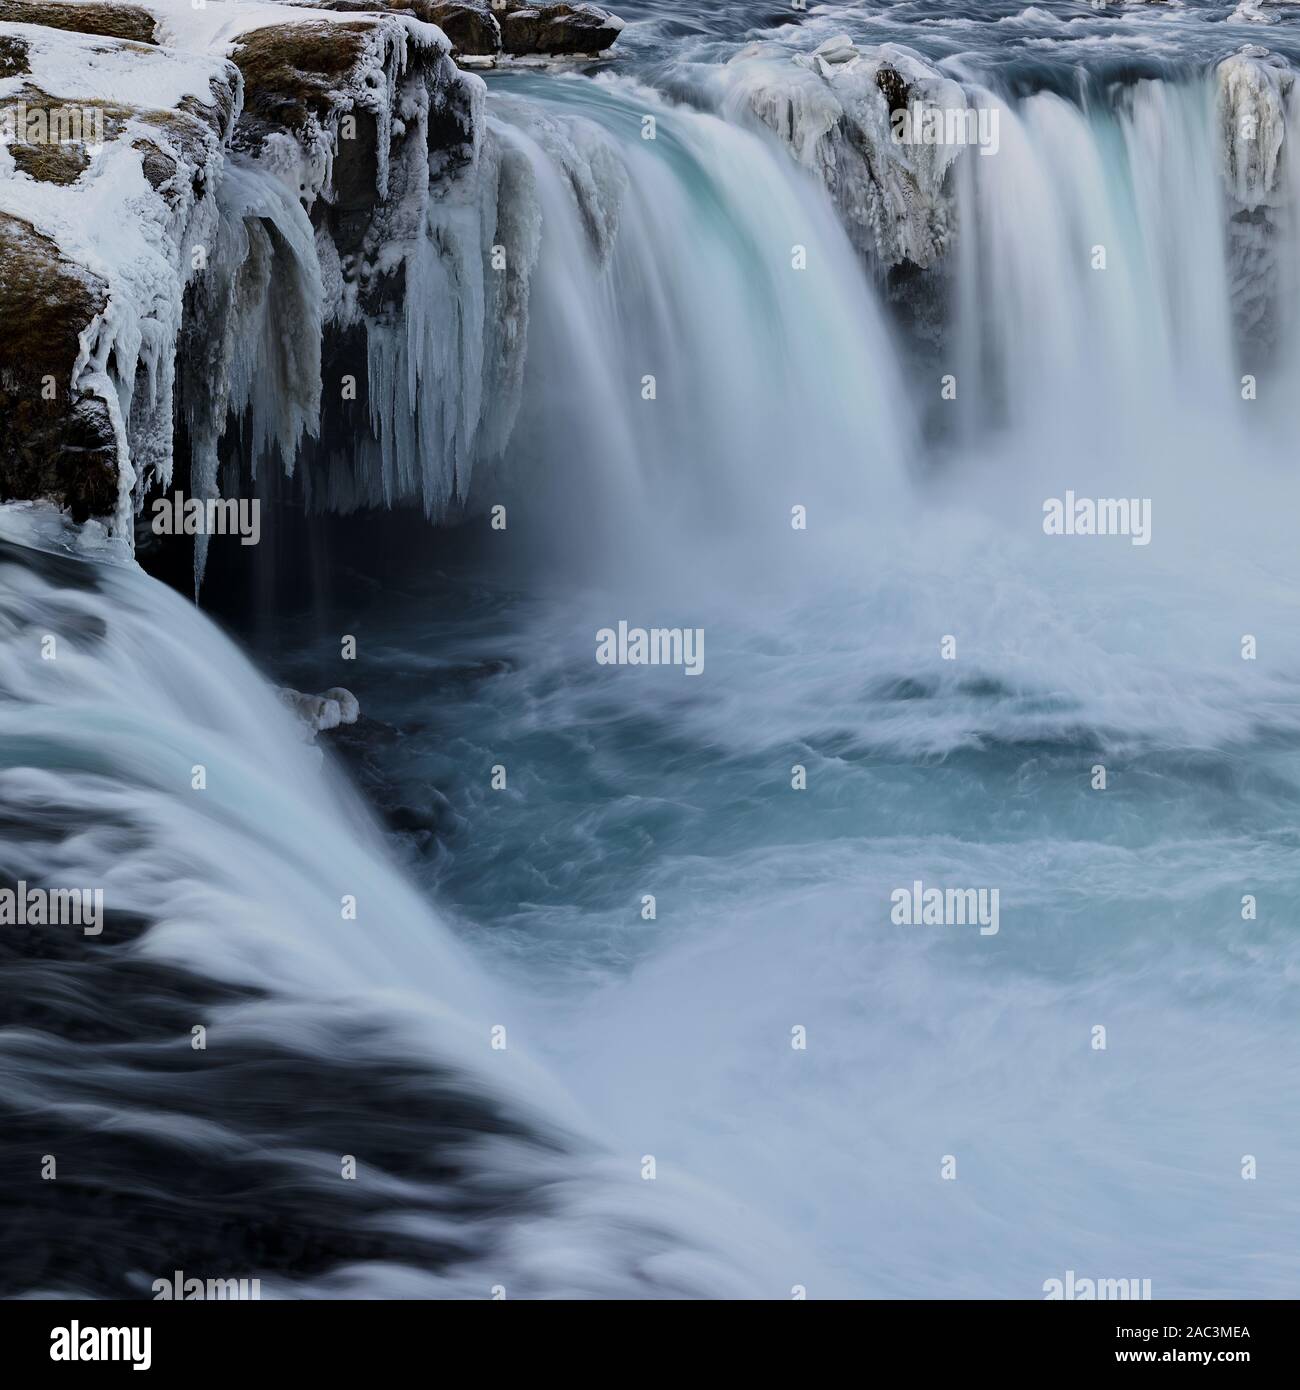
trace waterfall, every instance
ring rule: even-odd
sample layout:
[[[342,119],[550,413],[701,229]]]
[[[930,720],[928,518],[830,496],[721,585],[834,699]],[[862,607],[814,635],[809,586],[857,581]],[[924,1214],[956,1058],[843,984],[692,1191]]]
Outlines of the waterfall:
[[[1001,149],[996,158],[964,161],[957,198],[962,231],[956,276],[957,305],[952,364],[960,383],[958,400],[967,445],[993,428],[1043,455],[1078,449],[1074,462],[1094,481],[1118,458],[1124,470],[1140,470],[1171,445],[1172,431],[1220,430],[1234,418],[1237,393],[1227,225],[1209,87],[1143,82],[1126,91],[1117,111],[1091,114],[1052,94],[1030,97],[1015,112],[1000,103]]]
[[[578,498],[597,516],[619,515],[629,530],[709,526],[727,509],[764,507],[773,525],[788,524],[791,506],[887,505],[903,483],[913,428],[890,331],[826,195],[769,138],[616,86],[522,78],[496,84],[473,198],[453,192],[431,203],[430,236],[410,265],[406,321],[370,330],[370,409],[382,446],[378,453],[361,440],[334,452],[325,487],[307,466],[309,494],[329,506],[386,505],[418,499],[436,520],[460,498],[478,510],[499,502],[534,518],[538,535]]]
[[[914,426],[892,333],[823,190],[790,164],[775,142],[708,116],[669,108],[598,85],[572,83],[499,97],[493,107],[500,136],[528,159],[540,213],[542,245],[533,283],[524,403],[499,479],[504,492],[535,513],[569,550],[589,544],[608,559],[608,538],[623,557],[645,545],[676,556],[693,544],[728,549],[728,534],[788,530],[794,504],[828,518],[841,509],[889,514],[905,484]],[[579,537],[559,516],[576,498],[605,524]]]
[[[818,159],[800,167],[762,115],[679,113],[641,146],[627,117],[658,108],[612,81],[494,90],[495,136],[527,156],[541,212],[522,406],[496,491],[540,512],[544,562],[528,575],[540,592],[574,550],[606,540],[591,580],[465,630],[444,617],[428,636],[425,593],[387,621],[385,681],[395,686],[429,648],[459,669],[501,668],[465,690],[444,690],[420,751],[468,824],[429,885],[479,922],[479,949],[541,995],[548,1055],[616,1131],[673,1153],[753,1212],[780,1212],[830,1265],[817,1290],[864,1295],[1033,1297],[1066,1268],[1150,1275],[1158,1297],[1284,1292],[1295,1214],[1256,1199],[1222,1136],[1247,1132],[1294,1176],[1293,901],[1299,646],[1290,616],[1297,579],[1287,333],[1267,352],[1241,311],[1240,285],[1269,270],[1232,231],[1244,204],[1262,199],[1279,229],[1295,186],[1280,162],[1264,186],[1228,176],[1223,74],[1134,82],[1108,101],[966,92],[999,112],[999,153],[961,152],[945,188],[953,244],[934,278],[947,332],[927,351],[903,351],[876,294],[877,270],[839,234]],[[688,615],[709,634],[705,676],[597,669],[590,657],[594,629],[618,615]],[[997,937],[891,926],[890,893],[916,881],[1000,885],[1005,920]],[[1149,500],[1152,542],[1045,535],[1043,504],[1068,492]],[[624,136],[612,175],[575,154],[575,112]],[[634,388],[645,360],[681,366],[656,384],[682,410],[645,412]],[[798,550],[785,507],[807,488],[823,499]],[[383,710],[401,728],[425,708],[409,679]],[[507,765],[517,792],[500,797],[461,763]],[[830,297],[803,319],[818,263],[835,265]],[[1185,1236],[1188,1211],[1205,1211],[1215,1262]],[[1241,922],[1248,893],[1273,903],[1267,923]],[[1088,1029],[1111,1018],[1112,1052],[1090,1052]],[[767,246],[817,248],[803,273]],[[657,923],[636,919],[636,893],[659,891]],[[592,301],[590,276],[606,257],[608,297]],[[1267,645],[1268,661],[1242,660],[1245,633]],[[787,187],[810,231],[791,234]]]
[[[270,1295],[491,1297],[495,1283],[517,1296],[674,1297],[758,1292],[714,1227],[708,1195],[670,1177],[649,1193],[629,1158],[612,1156],[559,1085],[529,1058],[519,1002],[486,979],[439,918],[394,868],[370,819],[239,650],[191,605],[112,550],[76,539],[53,510],[16,508],[0,519],[0,886],[102,890],[105,916],[95,936],[75,926],[0,926],[0,957],[14,990],[0,1033],[0,1111],[4,1111],[6,1202],[0,1276],[4,1289],[139,1298],[172,1269],[254,1268]],[[81,1206],[27,1195],[26,1164],[47,1147],[85,1189],[116,1194]],[[227,1220],[214,1190],[238,1194],[241,1226]],[[567,1269],[552,1259],[557,1237],[583,1252]],[[30,1221],[54,1253],[48,1263],[31,1255]],[[342,1155],[357,1161],[356,1187],[339,1181]],[[154,1241],[158,1221],[170,1226],[165,1254]]]
[[[234,642],[88,527],[77,536],[38,507],[0,513],[0,883],[101,886],[111,917],[104,941],[0,933],[0,954],[48,1016],[34,1033],[19,989],[0,1035],[0,1103],[25,1155],[54,1132],[110,1200],[60,1215],[52,1246],[84,1257],[28,1271],[21,1289],[136,1295],[177,1264],[259,1274],[288,1293],[553,1296],[1030,1296],[1066,1268],[1151,1278],[1160,1297],[1292,1291],[1297,1167],[1293,901],[1300,890],[1294,432],[1300,160],[1291,69],[1260,49],[1119,83],[1014,89],[926,34],[927,55],[889,43],[867,60],[847,38],[793,59],[782,39],[675,72],[676,102],[622,72],[443,76],[473,133],[435,170],[427,136],[442,88],[412,91],[351,247],[284,170],[232,157],[213,196],[212,274],[194,284],[182,405],[198,496],[281,467],[315,510],[418,509],[432,524],[411,583],[360,585],[309,634],[278,613],[277,643],[376,704],[363,764],[376,785],[456,808],[438,855],[400,863],[331,757],[311,745]],[[596,664],[593,634],[621,621],[699,625],[709,640],[700,676]],[[891,895],[920,880],[999,890],[1002,928],[989,937],[890,921]],[[904,95],[997,115],[998,150],[898,149],[887,120]],[[1051,533],[1046,509],[1065,495],[1130,500],[1152,519],[1146,538]],[[450,580],[437,524],[469,520],[477,552]],[[36,1239],[6,1180],[14,1215],[0,1274]],[[149,1217],[174,1231],[163,1268],[135,1204],[143,1171]],[[1273,1192],[1238,1179],[1238,1152],[1259,1154]],[[232,1232],[211,1190],[252,1216]],[[1056,18],[1032,8],[1011,22],[1017,35]],[[361,634],[362,659],[342,668],[344,636]],[[1088,1048],[1101,1019],[1114,1048]]]
[[[274,173],[231,164],[221,198],[223,234],[199,322],[208,351],[188,408],[198,494],[215,487],[216,448],[228,414],[246,415],[250,472],[275,450],[311,506],[332,511],[417,504],[435,524],[504,505],[532,540],[563,533],[566,562],[603,565],[596,529],[563,524],[576,499],[608,525],[627,564],[646,536],[722,535],[780,524],[793,507],[889,519],[925,470],[921,426],[969,453],[1008,444],[1005,487],[1070,434],[1093,442],[1079,467],[1101,485],[1111,460],[1153,468],[1179,430],[1197,458],[1243,447],[1242,379],[1285,380],[1298,316],[1289,257],[1298,182],[1280,136],[1295,100],[1288,69],[1250,49],[1203,78],[1137,80],[1108,103],[1042,92],[1013,102],[975,84],[959,85],[905,49],[889,44],[869,63],[840,64],[826,80],[759,47],[728,64],[713,113],[674,104],[624,78],[494,77],[468,162],[432,184],[419,128],[393,163],[376,284],[393,278],[401,297],[367,303],[344,280],[332,239],[317,232]],[[893,83],[911,100],[995,117],[997,151],[899,146],[890,135],[884,91]],[[909,356],[880,292],[882,271],[907,264],[920,275],[891,296],[905,317],[920,305],[940,349]],[[339,369],[319,362],[318,336],[361,332],[361,401],[339,407]],[[1263,392],[1257,416],[1280,428],[1275,393]]]

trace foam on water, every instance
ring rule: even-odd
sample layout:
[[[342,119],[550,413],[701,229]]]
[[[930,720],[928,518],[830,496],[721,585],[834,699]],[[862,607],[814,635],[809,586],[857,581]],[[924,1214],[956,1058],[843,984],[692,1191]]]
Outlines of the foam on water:
[[[299,1272],[320,1292],[415,1288],[469,1294],[501,1281],[529,1292],[718,1292],[1032,1297],[1066,1269],[1151,1280],[1157,1297],[1292,1293],[1299,1228],[1294,903],[1300,884],[1296,514],[1286,406],[1295,372],[1293,164],[1230,176],[1223,87],[1194,54],[1175,81],[1142,80],[1107,105],[1000,89],[1001,153],[957,163],[948,333],[933,359],[909,366],[825,189],[767,130],[670,104],[621,77],[493,81],[489,138],[532,257],[516,426],[471,472],[478,502],[509,504],[511,561],[451,579],[430,574],[324,617],[327,638],[272,655],[307,690],[336,683],[338,634],[364,624],[366,656],[352,680],[378,741],[358,745],[383,802],[451,806],[439,843],[405,883],[360,807],[301,743],[263,682],[215,628],[132,569],[45,558],[31,535],[3,552],[0,868],[35,880],[96,882],[140,930],[118,950],[242,990],[237,1026],[291,1041],[299,1079],[326,1065],[335,1013],[381,1039],[356,1048],[366,1082],[412,1056],[490,1112],[441,1111],[383,1171],[394,1208],[362,1213],[359,1226],[413,1243],[354,1245]],[[134,1125],[168,1131],[155,1075],[137,1053],[64,1070],[7,1031],[7,1084],[17,1096],[57,1092],[62,1113],[119,1088]],[[596,665],[594,633],[618,622],[705,628],[705,674]],[[1044,535],[1043,501],[1069,492],[1150,500],[1151,542]],[[1000,931],[892,924],[890,894],[915,882],[1000,890]],[[410,1199],[410,1150],[452,1141],[460,1163],[452,1191],[509,1195],[485,1208]],[[1031,43],[1065,20],[1048,4],[999,16]],[[204,1117],[266,1158],[257,1124],[220,1106]],[[905,5],[863,10],[861,33],[933,19]],[[334,1162],[328,1126],[283,1137]],[[1228,103],[1270,102],[1271,84],[1252,71]],[[956,5],[939,17],[965,44],[981,18]],[[485,1038],[503,1020],[519,1046],[498,1059]],[[418,1244],[460,1226],[455,1259]],[[1139,36],[1176,20],[1105,19]],[[34,656],[46,631],[61,637],[57,662]],[[639,1179],[645,1154],[656,1156],[663,1188]],[[340,920],[341,895],[357,895],[359,923]]]
[[[629,539],[653,516],[656,546],[593,583],[564,583],[568,533],[523,600],[477,578],[416,584],[403,611],[371,612],[385,653],[371,714],[424,735],[380,759],[392,801],[417,806],[436,786],[455,811],[441,852],[413,865],[515,987],[530,1039],[623,1141],[725,1187],[737,1236],[761,1213],[789,1232],[788,1279],[817,1293],[1032,1297],[1067,1268],[1152,1279],[1156,1297],[1285,1294],[1294,1287],[1296,1047],[1294,901],[1300,878],[1295,518],[1300,499],[1288,458],[1286,408],[1293,328],[1285,295],[1273,294],[1278,340],[1266,355],[1234,314],[1250,250],[1230,240],[1216,82],[1138,83],[1113,112],[1087,112],[1048,93],[1002,109],[1002,155],[966,161],[956,192],[962,229],[947,364],[960,382],[957,402],[939,403],[938,373],[907,380],[890,427],[907,439],[914,411],[937,421],[901,491],[879,449],[837,449],[845,435],[882,427],[878,413],[833,384],[844,340],[827,334],[801,387],[779,401],[811,438],[791,487],[844,501],[792,532],[780,479],[754,493],[719,467],[717,497],[697,492],[704,448],[627,450],[633,484],[599,493],[600,528]],[[704,626],[705,675],[595,665],[595,629],[619,619]],[[889,896],[915,882],[1000,888],[1001,929],[894,926]],[[1150,498],[1152,538],[1045,536],[1042,502],[1065,493]],[[678,351],[707,378],[710,320],[743,321],[756,304],[719,278],[711,294],[673,304]],[[612,388],[602,401],[607,437],[644,440],[639,401]],[[591,318],[570,272],[558,303],[602,345],[620,326]],[[697,526],[663,527],[652,482],[692,498]],[[786,341],[825,311],[796,297],[780,301]],[[552,456],[544,433],[524,432],[514,466]],[[491,792],[483,768],[508,767],[510,791]],[[1241,399],[1241,374],[1258,366],[1260,399]],[[538,293],[557,270],[543,237]],[[722,215],[729,175],[710,163]],[[1260,1179],[1241,1181],[1242,1155],[1260,1160]],[[573,81],[550,104],[589,100]],[[655,922],[639,917],[642,894],[657,895]],[[1256,636],[1260,659],[1242,661],[1242,635]],[[808,791],[790,789],[794,764],[808,768]],[[946,1154],[957,1156],[958,1181],[939,1179]],[[793,1026],[808,1029],[807,1052],[790,1049]],[[1246,893],[1258,897],[1259,920],[1241,919]],[[958,660],[941,659],[943,635],[956,636]]]

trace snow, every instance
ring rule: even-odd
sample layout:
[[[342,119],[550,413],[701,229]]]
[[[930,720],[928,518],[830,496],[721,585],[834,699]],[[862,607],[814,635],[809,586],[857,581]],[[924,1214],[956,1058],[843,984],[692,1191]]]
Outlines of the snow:
[[[306,741],[312,741],[317,733],[334,729],[341,725],[356,723],[360,713],[358,698],[345,688],[336,687],[317,695],[310,695],[284,686],[277,691],[280,701],[299,719],[301,730]]]
[[[56,243],[67,259],[90,270],[109,287],[106,311],[86,327],[70,384],[74,392],[89,389],[106,402],[118,444],[119,500],[112,527],[122,535],[130,530],[133,494],[148,470],[165,483],[171,472],[171,386],[186,275],[182,263],[182,246],[191,235],[201,235],[216,217],[212,193],[220,169],[220,140],[212,133],[198,162],[182,148],[168,127],[141,114],[129,118],[118,138],[88,149],[90,168],[73,186],[41,182],[18,170],[8,149],[0,150],[0,210],[29,222]],[[64,105],[107,100],[116,106],[138,105],[149,111],[178,107],[186,97],[212,102],[212,81],[229,86],[235,74],[223,60],[24,25],[0,24],[0,34],[16,35],[27,44],[30,73],[0,82],[0,107],[16,103],[25,87],[34,86]],[[154,190],[143,173],[143,154],[133,146],[141,138],[158,145],[185,175],[174,180],[171,201]],[[195,194],[195,174],[201,172],[204,195]],[[128,440],[128,421],[138,425],[133,442]]]
[[[0,145],[0,210],[29,222],[108,287],[107,307],[85,330],[69,387],[93,392],[105,402],[118,445],[119,493],[115,515],[106,519],[113,533],[129,539],[147,488],[172,482],[176,366],[188,289],[201,309],[206,341],[182,384],[183,412],[193,443],[191,490],[198,497],[216,496],[218,446],[231,421],[247,417],[254,471],[275,453],[290,471],[304,437],[319,428],[321,336],[327,319],[344,323],[357,317],[356,284],[345,284],[337,254],[308,218],[316,198],[330,200],[340,120],[364,110],[377,122],[375,185],[379,207],[390,194],[388,153],[393,141],[422,167],[406,171],[398,203],[409,204],[402,252],[387,249],[388,270],[403,258],[432,286],[439,273],[426,247],[428,91],[423,81],[407,81],[414,52],[441,68],[439,82],[476,84],[481,111],[481,82],[456,72],[443,31],[408,15],[360,14],[276,4],[154,0],[159,47],[26,25],[0,24],[0,32],[24,40],[31,72],[0,82],[0,106],[16,103],[30,86],[66,104],[98,102],[135,109],[116,136],[90,151],[89,168],[70,186],[38,181],[19,170],[9,151]],[[241,76],[228,57],[253,30],[302,23],[368,25],[359,60],[341,82],[324,125],[313,115],[302,132],[270,131],[248,155],[227,148],[245,98]],[[414,318],[402,364],[426,401],[447,386],[451,363],[435,363],[444,335],[427,311]],[[213,107],[215,86],[231,110],[230,128],[203,133],[196,123],[184,148],[173,126],[173,113],[196,102]],[[141,139],[175,160],[177,174],[159,191],[145,177]],[[196,583],[202,576],[205,544],[196,545]],[[396,441],[401,431],[390,419],[384,437]],[[442,426],[449,439],[458,433],[454,420]],[[392,354],[381,345],[371,353],[386,361]],[[387,329],[372,330],[384,345]]]

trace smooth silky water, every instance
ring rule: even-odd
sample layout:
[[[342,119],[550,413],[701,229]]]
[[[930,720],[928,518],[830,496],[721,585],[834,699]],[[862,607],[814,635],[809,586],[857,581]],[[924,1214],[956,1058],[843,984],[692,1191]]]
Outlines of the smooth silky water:
[[[967,161],[951,362],[962,388],[928,447],[919,441],[940,381],[907,370],[813,184],[785,170],[766,142],[696,114],[664,112],[615,81],[526,79],[492,85],[497,120],[590,119],[617,144],[630,180],[613,260],[595,263],[570,219],[542,252],[535,370],[500,492],[522,534],[484,540],[477,561],[346,606],[323,625],[360,624],[371,656],[359,691],[381,734],[354,749],[402,835],[408,867],[512,992],[529,1040],[634,1161],[644,1152],[709,1180],[740,1231],[761,1214],[787,1230],[793,1272],[815,1262],[826,1293],[1032,1296],[1065,1267],[1150,1276],[1161,1297],[1284,1292],[1295,1235],[1293,1131],[1297,731],[1292,474],[1285,403],[1239,399],[1209,83],[1141,83],[1118,109],[1089,116],[1049,93],[1003,110],[1003,158]],[[705,628],[706,672],[597,666],[595,631],[618,620]],[[1043,536],[1042,503],[1065,492],[1152,498],[1152,541]],[[914,882],[1001,887],[1001,929],[891,926],[890,892]],[[279,657],[298,682],[326,684],[335,669],[326,638]],[[801,282],[784,257],[812,228],[815,270]],[[668,362],[657,402],[639,399],[640,370]],[[1276,1172],[1243,1184],[1241,1154],[1263,1150]],[[653,146],[637,134],[645,110],[663,122]],[[959,1181],[939,1182],[943,1155],[958,1156]],[[1090,268],[1093,242],[1109,247],[1108,272]],[[1259,921],[1242,922],[1242,894],[1259,897]],[[790,529],[794,504],[809,506],[808,531]],[[792,1026],[808,1028],[807,1052],[790,1049]],[[641,920],[642,894],[657,895],[656,921]],[[1242,661],[1244,632],[1266,655]]]
[[[504,460],[475,474],[475,501],[507,506],[509,529],[454,546],[435,535],[381,587],[359,570],[303,616],[262,612],[244,630],[259,667],[301,690],[350,685],[366,717],[318,767],[245,659],[196,611],[138,573],[95,565],[99,589],[71,598],[64,579],[6,558],[6,641],[71,602],[88,624],[70,668],[10,680],[2,710],[7,802],[56,804],[105,826],[52,842],[5,824],[5,868],[102,881],[150,925],[136,951],[273,995],[233,1005],[254,1035],[284,1014],[303,1058],[329,1053],[318,1019],[343,1005],[381,1030],[369,1063],[420,1055],[495,1109],[494,1129],[459,1135],[483,1189],[551,1191],[546,1211],[480,1229],[446,1268],[404,1245],[325,1288],[485,1295],[494,1281],[529,1292],[1034,1297],[1063,1274],[1151,1279],[1156,1298],[1293,1293],[1297,1242],[1296,896],[1300,880],[1294,317],[1279,274],[1277,350],[1244,402],[1213,100],[1201,62],[1259,34],[1203,6],[1232,44],[1199,35],[1158,71],[1171,17],[1099,18],[1045,5],[826,7],[800,28],[913,45],[999,93],[1002,154],[961,164],[949,332],[932,358],[904,343],[822,190],[771,138],[716,115],[705,73],[746,38],[746,20],[665,17],[670,5],[628,6],[634,71],[491,78],[492,129],[530,168],[540,232],[521,411]],[[597,665],[596,630],[619,623],[704,628],[705,672]],[[893,925],[890,893],[915,882],[1000,889],[1000,928]],[[1042,503],[1065,493],[1151,499],[1151,538],[1045,536]],[[1147,68],[1110,103],[1014,90],[1034,65],[1070,69],[1099,46]],[[341,880],[362,885],[364,929],[337,921]],[[210,762],[217,792],[196,810],[188,767]],[[389,830],[379,831],[336,767],[358,781]],[[356,634],[364,659],[340,663],[340,634]],[[510,1028],[508,1054],[487,1050],[494,1024]]]

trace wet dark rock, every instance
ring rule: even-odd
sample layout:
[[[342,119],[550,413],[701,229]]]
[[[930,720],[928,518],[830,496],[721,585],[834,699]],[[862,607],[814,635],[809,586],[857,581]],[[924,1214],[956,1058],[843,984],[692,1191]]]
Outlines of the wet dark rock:
[[[517,0],[507,0],[506,9],[500,14],[504,52],[514,56],[549,55],[594,56],[613,46],[624,26],[623,22],[610,12],[592,4],[570,3],[543,5],[524,4]]]
[[[469,56],[493,56],[502,50],[502,32],[496,16],[486,4],[451,0],[451,3],[430,3],[420,5],[417,11],[421,17],[441,28],[453,45],[453,54]]]
[[[70,509],[78,521],[112,511],[117,493],[116,443],[105,403],[87,392],[72,393],[71,382],[80,351],[79,335],[107,303],[107,287],[87,270],[64,259],[55,243],[18,218],[0,213],[0,320],[6,329],[0,337],[0,497],[47,497]]]
[[[876,84],[888,103],[890,114],[907,108],[910,90],[909,86],[899,72],[892,67],[882,66],[876,74]]]
[[[612,47],[625,24],[609,11],[590,3],[528,3],[524,0],[506,0],[499,4],[491,0],[315,0],[304,0],[307,7],[346,13],[406,13],[439,27],[450,41],[454,55],[475,58],[507,56],[595,56]]]

